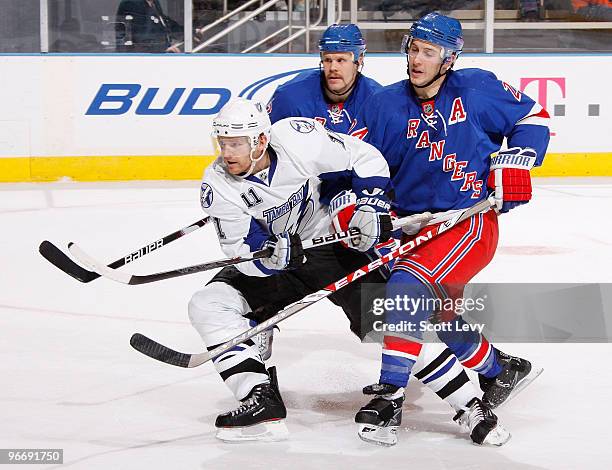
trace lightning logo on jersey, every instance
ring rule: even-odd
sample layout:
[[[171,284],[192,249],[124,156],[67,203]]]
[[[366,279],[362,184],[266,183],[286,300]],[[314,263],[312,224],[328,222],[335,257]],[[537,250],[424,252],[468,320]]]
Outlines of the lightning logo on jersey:
[[[267,149],[270,165],[262,171],[268,174],[264,178],[261,172],[243,177],[236,177],[227,173],[221,160],[206,168],[202,189],[202,200],[208,214],[217,219],[215,223],[222,248],[227,257],[244,256],[258,250],[269,240],[270,236],[288,232],[299,235],[306,240],[329,234],[330,221],[325,205],[321,202],[323,181],[332,181],[350,172],[352,189],[361,197],[375,197],[377,193],[366,193],[367,188],[387,188],[389,171],[383,156],[373,147],[355,138],[330,132],[314,119],[302,118],[287,118],[272,125],[270,143]],[[273,274],[260,263],[250,262],[237,265],[237,269],[247,275],[264,276]]]
[[[208,208],[212,205],[213,201],[213,191],[209,184],[203,183],[201,185],[201,193],[200,191],[201,197],[201,205],[203,209],[207,209]]]
[[[272,233],[280,233],[286,231],[293,233],[299,233],[301,228],[304,224],[309,222],[313,212],[314,205],[310,199],[309,182],[306,182],[301,188],[289,196],[287,201],[277,206],[272,207],[263,211],[263,215]]]

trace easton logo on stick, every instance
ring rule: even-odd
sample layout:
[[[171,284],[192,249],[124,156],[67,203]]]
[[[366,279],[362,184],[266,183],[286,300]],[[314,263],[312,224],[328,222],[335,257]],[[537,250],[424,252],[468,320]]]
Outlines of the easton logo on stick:
[[[347,285],[357,279],[364,276],[377,269],[381,266],[389,262],[397,257],[410,251],[424,242],[430,240],[434,235],[433,231],[429,230],[426,234],[418,236],[413,240],[411,240],[377,259],[373,261],[363,268],[357,270],[334,283],[333,292]]]

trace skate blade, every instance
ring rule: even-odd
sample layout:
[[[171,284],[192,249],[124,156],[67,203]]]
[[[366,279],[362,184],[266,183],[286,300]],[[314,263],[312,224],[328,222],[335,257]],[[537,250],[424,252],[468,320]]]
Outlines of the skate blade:
[[[543,368],[536,368],[538,369],[532,367],[530,373],[521,380],[512,391],[506,400],[499,405],[496,409],[500,409],[503,407],[515,397],[536,379],[543,372]]]
[[[510,432],[505,429],[502,425],[498,424],[496,427],[489,432],[482,443],[480,444],[474,441],[471,442],[475,445],[482,446],[501,446],[510,440],[511,436]],[[455,421],[460,427],[460,431],[469,434],[470,432],[468,423],[466,419],[461,418]]]
[[[494,429],[489,432],[481,445],[490,446],[494,446],[498,447],[503,445],[509,441],[511,437],[510,432],[506,430],[503,426],[497,425]]]
[[[359,424],[358,434],[359,438],[366,442],[388,447],[397,444],[397,432],[398,426],[386,426],[386,427],[367,424]]]
[[[230,428],[219,428],[215,437],[223,441],[230,443],[250,441],[256,441],[271,442],[285,440],[289,438],[289,433],[283,419],[282,420],[270,421],[260,423],[250,426]]]
[[[462,416],[462,417],[456,420],[454,420],[457,425],[459,426],[460,430],[460,432],[469,434],[470,432],[468,421],[467,419]]]

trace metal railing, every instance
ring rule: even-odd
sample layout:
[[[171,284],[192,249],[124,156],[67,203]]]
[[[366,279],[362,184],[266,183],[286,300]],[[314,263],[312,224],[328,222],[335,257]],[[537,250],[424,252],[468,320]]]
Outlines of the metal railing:
[[[358,11],[358,0],[349,0],[348,11],[343,11],[342,0],[305,0],[305,13],[296,16],[292,12],[295,0],[288,0],[287,22],[275,31],[256,41],[241,51],[247,53],[265,47],[264,52],[275,52],[286,46],[290,51],[305,38],[304,52],[309,52],[312,31],[318,31],[335,22],[351,22],[357,24],[363,31],[408,30],[413,19],[409,13],[395,15],[391,22],[382,11]],[[483,32],[482,51],[489,53],[493,52],[496,36],[503,38],[502,31],[521,30],[541,31],[543,35],[556,31],[564,31],[575,30],[577,35],[586,30],[603,31],[606,35],[612,33],[612,21],[591,21],[590,17],[582,21],[577,21],[573,12],[563,17],[551,10],[534,21],[524,22],[520,21],[518,10],[495,10],[495,0],[482,0],[480,10],[459,9],[449,13],[461,20],[463,28],[467,31],[479,30]],[[232,23],[195,47],[193,38],[187,33],[182,44],[185,53],[200,52],[261,14],[269,11],[276,4],[276,0],[249,0],[229,13],[227,0],[223,0],[223,16],[198,30],[199,34],[206,33],[228,21]],[[40,52],[47,53],[50,49],[50,13],[53,13],[53,5],[47,0],[39,0],[40,30]],[[193,0],[184,0],[183,16],[184,31],[194,31],[194,21]],[[318,16],[312,22],[310,13],[313,6],[318,9]],[[266,43],[277,39],[286,34],[286,38],[266,48]],[[534,39],[534,44],[523,50],[538,49],[538,40]],[[603,50],[612,51],[612,47],[603,41]],[[257,4],[261,5],[253,11],[244,11]],[[298,25],[295,21],[295,16],[304,21]],[[323,15],[327,11],[327,18]],[[236,15],[241,15],[238,20]]]
[[[216,43],[216,41],[228,35],[229,33],[273,7],[277,2],[277,0],[269,0],[253,11],[247,14],[242,18],[224,29],[210,38],[204,41],[193,50],[193,52],[197,52],[201,51],[206,47],[212,44]],[[229,19],[243,11],[244,9],[253,4],[259,2],[259,0],[250,0],[236,9],[230,12],[211,24],[199,30],[201,32],[205,31]]]
[[[612,22],[588,21],[583,22],[539,21],[522,22],[503,20],[505,21],[495,21],[495,0],[484,0],[484,18],[480,20],[472,20],[470,13],[479,16],[479,11],[468,11],[462,15],[455,14],[450,16],[464,16],[460,18],[463,30],[484,30],[484,43],[483,48],[485,53],[494,53],[494,30],[569,30],[576,29],[585,30],[608,29],[612,30]],[[351,0],[347,20],[358,25],[363,30],[379,30],[383,29],[394,30],[408,30],[412,24],[412,21],[408,22],[397,21],[387,22],[383,19],[379,21],[359,21],[358,0]]]
[[[265,51],[267,53],[271,53],[276,51],[287,44],[291,44],[291,42],[305,34],[305,52],[310,52],[310,31],[315,30],[322,30],[326,28],[321,26],[320,25],[323,19],[323,8],[321,3],[319,10],[319,15],[314,24],[310,25],[309,10],[310,0],[305,0],[305,10],[307,13],[305,16],[305,26],[291,35],[291,31],[286,39]],[[342,8],[342,0],[338,0],[338,7],[339,5],[337,16],[332,20],[332,24],[341,22]],[[331,4],[333,0],[328,3],[328,12],[329,10],[329,4]]]
[[[288,33],[288,37],[264,51],[266,53],[274,52],[287,45],[290,53],[292,42],[305,34],[305,52],[310,52],[310,31],[314,30],[325,29],[320,25],[323,20],[324,7],[322,1],[318,1],[318,7],[319,13],[317,19],[312,24],[310,18],[311,4],[310,0],[305,0],[304,7],[304,26],[293,32],[295,27],[293,23],[294,18],[293,5],[293,0],[288,0],[287,9],[287,24],[279,29],[241,51],[243,53],[248,53],[262,46],[266,43],[286,32]],[[269,0],[257,9],[249,13],[231,25],[209,38],[193,49],[193,52],[198,52],[203,50],[208,46],[213,44],[247,22],[255,18],[259,15],[267,11],[278,2],[276,0]],[[198,31],[200,34],[228,20],[260,0],[249,0],[249,1]],[[342,0],[337,0],[338,4],[337,13],[332,22],[340,22],[342,13]],[[328,11],[331,3],[335,5],[336,0],[330,0],[327,5]]]

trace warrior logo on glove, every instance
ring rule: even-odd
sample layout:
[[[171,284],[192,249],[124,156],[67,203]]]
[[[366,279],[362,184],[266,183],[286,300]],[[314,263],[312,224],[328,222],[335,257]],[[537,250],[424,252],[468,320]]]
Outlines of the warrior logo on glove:
[[[504,213],[518,206],[526,203],[530,201],[532,196],[532,188],[530,172],[536,161],[537,157],[536,151],[530,148],[514,147],[506,150],[500,150],[496,156],[491,159],[491,171],[487,183],[488,188],[493,191],[497,209],[499,212]]]

